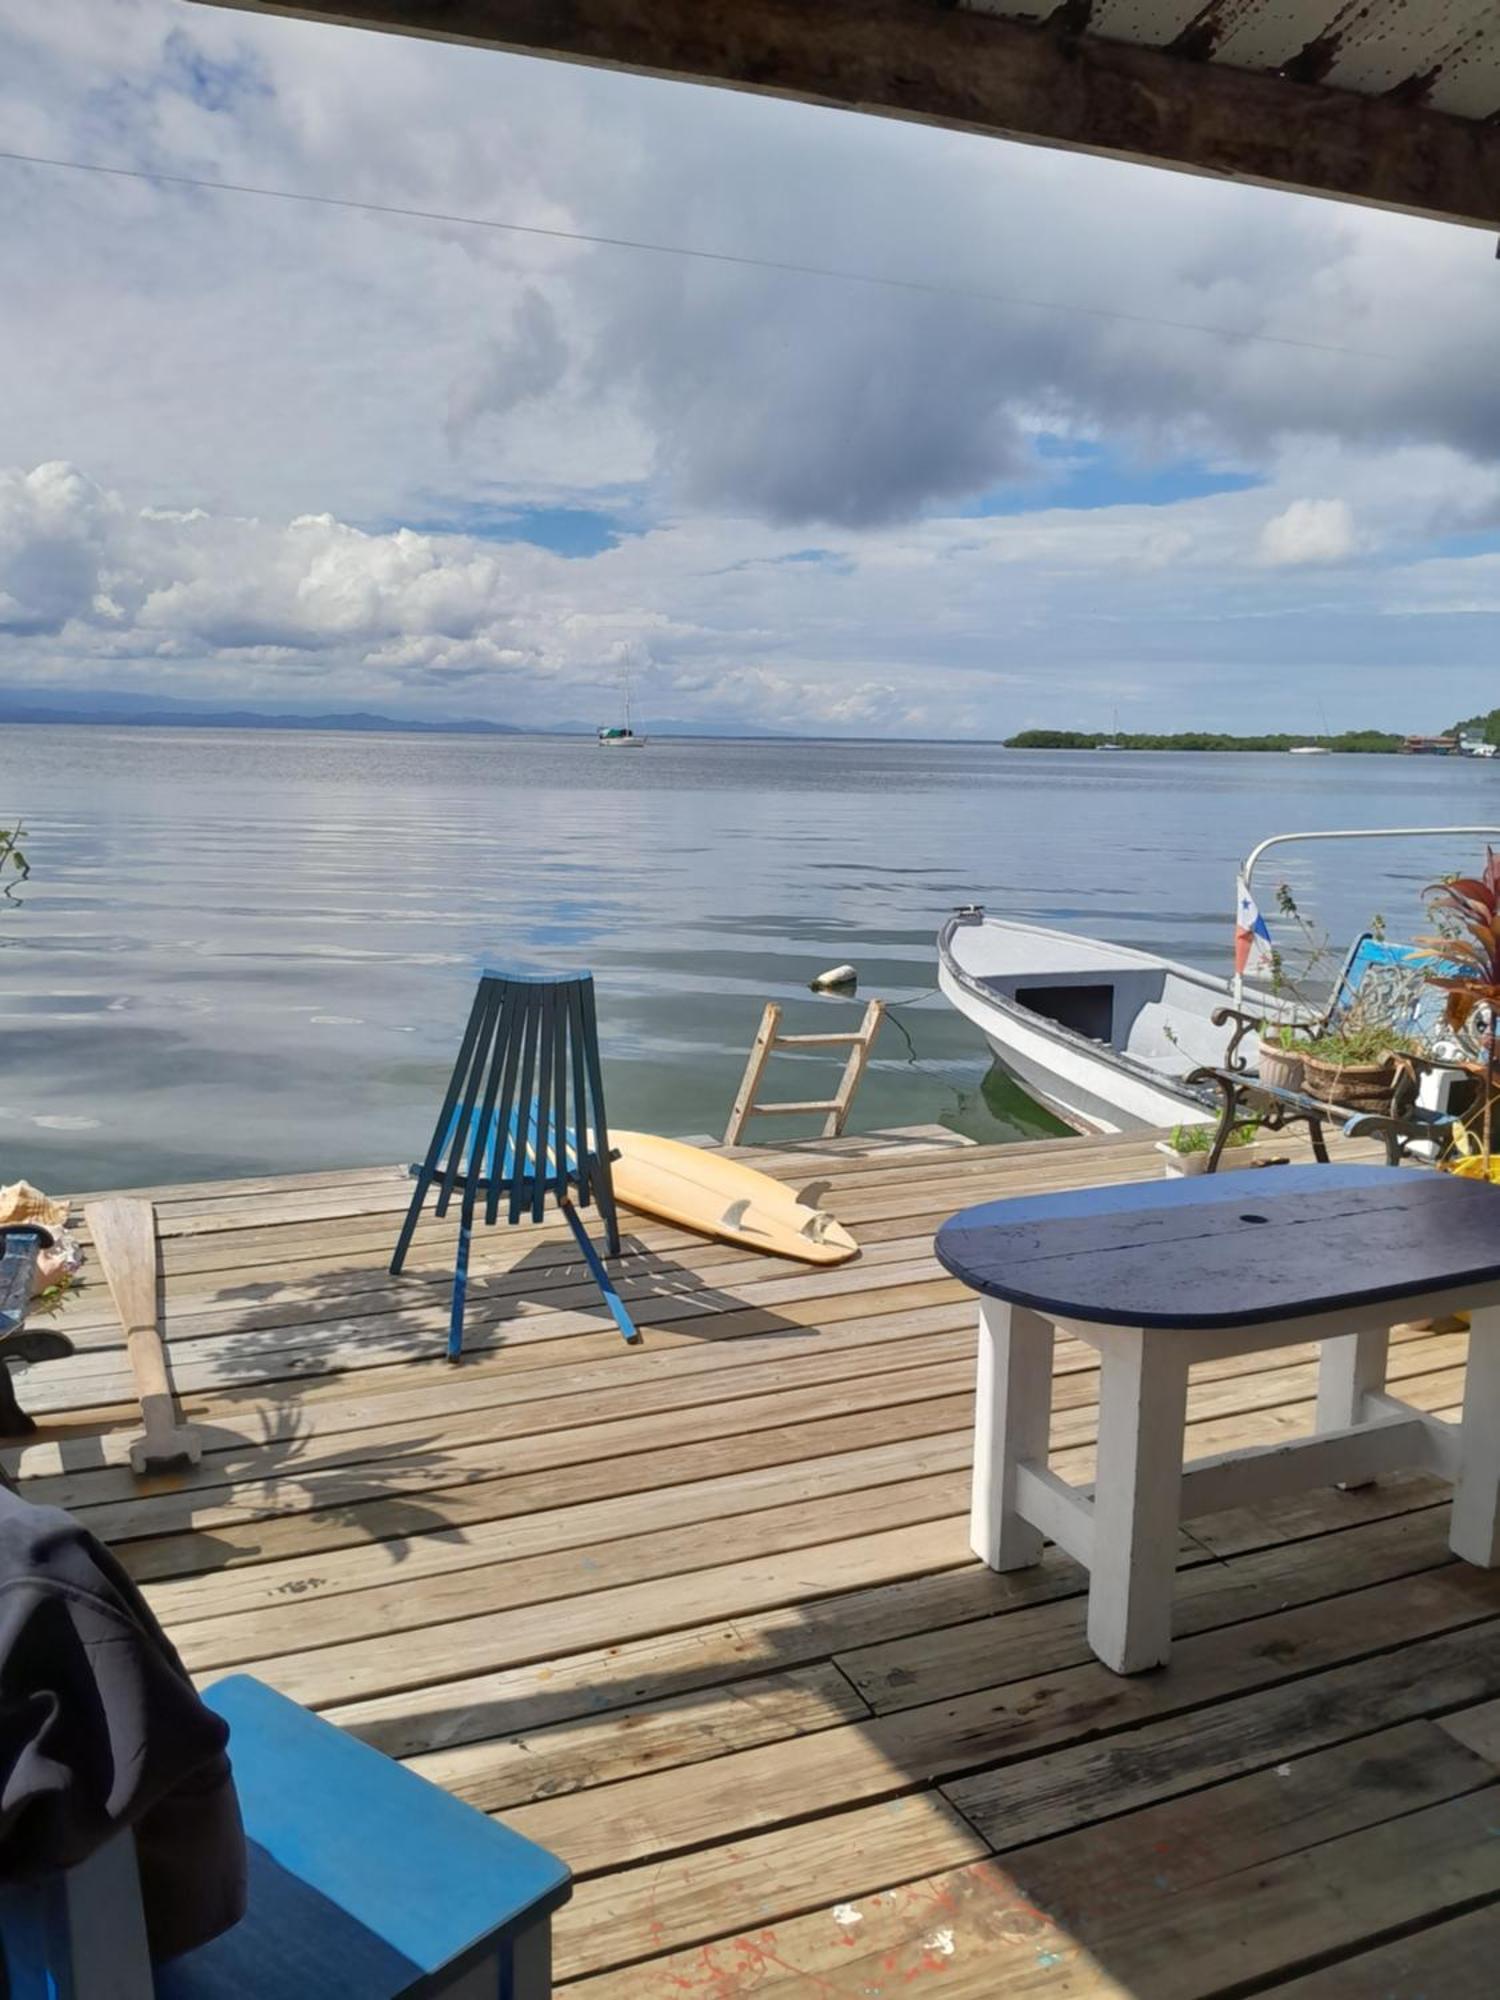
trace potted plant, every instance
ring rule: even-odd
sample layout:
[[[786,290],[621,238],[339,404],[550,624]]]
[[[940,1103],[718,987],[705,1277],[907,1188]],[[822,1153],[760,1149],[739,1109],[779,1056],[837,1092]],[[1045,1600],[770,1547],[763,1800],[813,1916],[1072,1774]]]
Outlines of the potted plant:
[[[1313,1029],[1325,1004],[1310,997],[1334,980],[1340,960],[1327,933],[1316,928],[1299,907],[1288,883],[1281,882],[1276,891],[1277,912],[1294,933],[1295,974],[1291,968],[1286,950],[1278,945],[1271,950],[1269,966],[1269,992],[1278,1005],[1278,1013],[1261,1021],[1258,1030],[1257,1069],[1260,1080],[1269,1087],[1295,1092],[1304,1088],[1304,1062]],[[1378,930],[1382,921],[1376,917],[1374,927]]]
[[[1337,1031],[1316,1037],[1303,1052],[1303,1090],[1313,1098],[1354,1111],[1389,1112],[1402,1068],[1402,1058],[1421,1053],[1413,1038],[1376,1019],[1360,1021],[1352,1014]]]
[[[1304,1087],[1304,1059],[1309,1044],[1306,1029],[1294,1021],[1262,1022],[1259,1032],[1257,1059],[1258,1074],[1261,1082],[1272,1088],[1296,1092]]]
[[[1169,1139],[1157,1142],[1156,1150],[1164,1156],[1164,1174],[1168,1177],[1198,1176],[1207,1172],[1215,1131],[1214,1124],[1200,1124],[1174,1126]],[[1259,1134],[1259,1124],[1251,1121],[1231,1131],[1219,1164],[1220,1170],[1253,1164],[1245,1160],[1229,1160],[1230,1150],[1249,1146]]]
[[[1476,878],[1454,877],[1430,885],[1426,894],[1438,934],[1417,941],[1430,955],[1425,977],[1447,993],[1444,1015],[1446,1025],[1478,1046],[1480,1059],[1478,1135],[1466,1123],[1458,1126],[1454,1158],[1443,1163],[1460,1175],[1500,1182],[1500,1163],[1493,1154],[1493,1133],[1497,1075],[1497,1026],[1500,1022],[1500,859],[1487,847],[1484,871]]]

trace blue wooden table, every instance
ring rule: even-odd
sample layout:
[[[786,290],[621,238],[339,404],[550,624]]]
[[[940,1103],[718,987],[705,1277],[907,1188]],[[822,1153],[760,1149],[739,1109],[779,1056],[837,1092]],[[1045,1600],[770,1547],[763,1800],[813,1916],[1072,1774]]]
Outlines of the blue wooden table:
[[[980,1295],[980,1345],[971,1539],[977,1553],[996,1570],[1035,1564],[1048,1537],[1090,1569],[1089,1638],[1100,1659],[1124,1673],[1166,1661],[1179,1520],[1326,1483],[1357,1485],[1399,1469],[1431,1469],[1456,1482],[1450,1545],[1458,1555],[1489,1568],[1500,1562],[1500,1188],[1426,1171],[1323,1166],[1099,1188],[988,1203],[950,1218],[935,1240],[939,1261]],[[1316,1428],[1311,1437],[1182,1464],[1187,1374],[1190,1364],[1310,1341],[1321,1343]],[[1390,1324],[1460,1310],[1473,1314],[1463,1419],[1456,1425],[1417,1410],[1386,1393],[1386,1359]],[[1047,1467],[1054,1330],[1087,1340],[1100,1354],[1100,1421],[1094,1487],[1071,1487]]]

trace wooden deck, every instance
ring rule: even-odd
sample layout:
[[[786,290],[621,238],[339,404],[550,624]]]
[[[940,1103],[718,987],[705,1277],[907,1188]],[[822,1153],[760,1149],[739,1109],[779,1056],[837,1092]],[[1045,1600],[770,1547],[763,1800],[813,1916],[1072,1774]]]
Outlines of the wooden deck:
[[[1087,1653],[1080,1572],[1053,1551],[1035,1572],[989,1575],[966,1549],[974,1306],[930,1258],[932,1229],[955,1208],[1008,1192],[1143,1177],[1159,1170],[1146,1140],[768,1159],[786,1179],[816,1183],[865,1247],[853,1264],[818,1274],[645,1224],[628,1231],[623,1286],[647,1337],[627,1351],[556,1227],[491,1231],[476,1242],[468,1359],[456,1370],[441,1359],[450,1229],[425,1225],[409,1277],[393,1285],[384,1268],[409,1183],[391,1168],[157,1190],[170,1353],[187,1414],[209,1428],[204,1464],[192,1474],[138,1482],[125,1461],[133,1420],[119,1331],[98,1275],[63,1318],[81,1351],[21,1383],[47,1431],[11,1460],[34,1498],[68,1506],[116,1548],[200,1678],[249,1669],[562,1853],[579,1879],[558,1931],[558,1975],[571,2000],[729,2000],[729,1996],[1060,1995],[1182,2000],[1273,1991],[1287,2000],[1473,2000],[1496,1993],[1500,1943],[1500,1578],[1449,1559],[1445,1488],[1424,1476],[1198,1521],[1181,1538],[1175,1657],[1167,1671],[1119,1680]],[[1201,1453],[1296,1434],[1311,1420],[1312,1350],[1291,1349],[1194,1371],[1190,1449]],[[1430,1409],[1458,1405],[1466,1336],[1405,1330],[1392,1351],[1401,1394]],[[1073,1478],[1089,1474],[1096,1398],[1087,1350],[1058,1345],[1055,1462]]]

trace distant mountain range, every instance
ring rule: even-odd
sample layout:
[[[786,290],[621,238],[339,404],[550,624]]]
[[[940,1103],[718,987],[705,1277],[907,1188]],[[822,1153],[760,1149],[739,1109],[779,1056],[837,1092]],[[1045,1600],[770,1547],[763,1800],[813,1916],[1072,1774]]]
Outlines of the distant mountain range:
[[[422,720],[394,717],[368,711],[277,712],[199,707],[172,699],[83,694],[61,707],[56,700],[11,694],[0,695],[0,723],[172,727],[181,728],[369,732],[462,733],[507,736],[532,733],[510,725],[475,719]]]
[[[364,711],[262,711],[198,706],[175,698],[111,694],[91,691],[79,691],[64,707],[55,696],[28,691],[0,693],[0,727],[10,724],[65,726],[77,725],[225,730],[278,730],[306,732],[456,734],[511,737],[524,735],[593,736],[592,725],[523,727],[476,718],[421,719]],[[740,731],[694,721],[666,721],[650,725],[648,733],[662,736],[699,738],[761,736],[797,741],[785,732]]]

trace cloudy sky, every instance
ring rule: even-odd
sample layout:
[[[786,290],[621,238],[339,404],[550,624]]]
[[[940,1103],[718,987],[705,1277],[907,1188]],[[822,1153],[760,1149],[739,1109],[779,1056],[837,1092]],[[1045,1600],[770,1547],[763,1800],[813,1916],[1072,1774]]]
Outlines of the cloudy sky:
[[[442,222],[0,160],[0,679],[12,687],[549,723],[611,720],[626,668],[645,718],[852,734],[1001,735],[1028,724],[1139,727],[1435,727],[1500,699],[1500,262],[1478,232],[743,96],[158,0],[0,0],[0,145],[9,152],[434,212]],[[577,242],[579,233],[716,253],[710,258]],[[476,226],[457,217],[524,224],[558,236]]]

